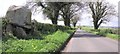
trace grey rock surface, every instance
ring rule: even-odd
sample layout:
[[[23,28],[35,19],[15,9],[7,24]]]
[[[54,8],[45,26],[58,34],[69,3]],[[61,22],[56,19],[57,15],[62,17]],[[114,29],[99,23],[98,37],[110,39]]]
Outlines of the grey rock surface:
[[[32,14],[30,9],[25,8],[27,7],[22,6],[18,6],[12,5],[14,6],[10,6],[8,9],[7,14],[6,12],[6,17],[11,23],[15,23],[19,25],[25,25],[31,23],[31,14]]]
[[[18,26],[15,30],[15,32],[16,36],[17,36],[21,38],[27,38],[27,35],[24,29],[19,27]]]
[[[6,32],[14,33],[12,31],[12,29],[13,29],[11,24],[8,24],[6,27]]]
[[[31,24],[30,26],[31,22],[31,14],[32,16],[31,10],[26,7],[22,6],[18,6],[12,5],[14,6],[10,6],[8,9],[7,14],[6,12],[6,17],[5,17],[8,21],[8,25],[6,27],[6,31],[9,32],[13,32],[11,33],[18,37],[22,38],[26,38],[27,36],[26,29],[31,29]]]

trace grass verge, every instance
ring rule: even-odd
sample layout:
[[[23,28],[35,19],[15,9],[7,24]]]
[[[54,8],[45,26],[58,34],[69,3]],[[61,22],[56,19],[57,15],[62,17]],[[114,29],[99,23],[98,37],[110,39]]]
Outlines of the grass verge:
[[[3,44],[3,52],[56,52],[56,51],[67,39],[68,37],[69,39],[70,34],[74,32],[74,30],[61,31],[59,30],[54,33],[50,35],[45,36],[43,40],[31,39],[27,40],[19,39],[9,39],[5,42]]]
[[[82,30],[84,30],[90,33],[91,33],[102,36],[111,38],[116,40],[120,39],[119,35],[118,34],[118,30],[114,29],[105,28],[101,28],[97,30],[95,30],[91,27],[82,27]]]

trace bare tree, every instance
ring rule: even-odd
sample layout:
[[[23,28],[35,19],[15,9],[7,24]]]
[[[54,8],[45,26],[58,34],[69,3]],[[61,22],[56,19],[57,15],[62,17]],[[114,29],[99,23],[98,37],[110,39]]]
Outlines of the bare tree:
[[[65,6],[61,9],[61,11],[60,15],[63,17],[65,26],[69,26],[70,28],[70,19],[76,15],[78,14],[79,10],[81,10],[83,6],[83,4],[78,2],[74,3],[73,1],[72,3]]]
[[[53,24],[57,24],[58,16],[61,15],[63,17],[65,26],[69,26],[70,28],[70,20],[75,14],[76,16],[76,14],[83,6],[83,4],[79,2],[44,2],[38,1],[35,3],[33,2],[32,4],[34,5],[31,7],[38,7],[38,6],[42,7],[43,11],[43,14],[49,18],[52,22]],[[28,6],[32,3],[29,2],[28,4],[30,4],[25,6]],[[34,11],[36,12],[36,8]]]
[[[115,14],[115,10],[112,4],[111,6],[109,3],[103,1],[99,1],[97,2],[91,2],[89,3],[89,7],[92,13],[93,23],[94,25],[94,29],[98,29],[101,24],[109,21],[109,16],[114,15]]]
[[[31,2],[27,2],[26,6],[29,7],[30,4],[32,6],[30,7],[34,10],[34,12],[40,11],[36,9],[40,6],[41,8],[42,6],[43,14],[49,18],[52,22],[53,24],[57,24],[58,17],[59,15],[59,10],[64,6],[68,4],[61,2],[45,2],[37,1],[33,2],[35,1],[29,1]],[[33,9],[33,8],[34,8],[35,9]]]
[[[72,23],[75,28],[77,23],[80,19],[80,16],[79,15],[75,15],[71,20],[71,24]]]

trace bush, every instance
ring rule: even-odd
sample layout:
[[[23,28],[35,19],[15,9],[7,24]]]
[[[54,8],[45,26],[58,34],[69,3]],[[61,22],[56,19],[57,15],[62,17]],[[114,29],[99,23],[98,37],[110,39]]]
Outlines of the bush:
[[[38,30],[42,32],[43,34],[47,34],[55,32],[58,30],[63,30],[61,31],[72,29],[72,28],[66,26],[56,25],[49,24],[39,23],[38,26]]]
[[[106,32],[105,34],[105,31],[101,31],[95,34],[103,36],[105,36]]]

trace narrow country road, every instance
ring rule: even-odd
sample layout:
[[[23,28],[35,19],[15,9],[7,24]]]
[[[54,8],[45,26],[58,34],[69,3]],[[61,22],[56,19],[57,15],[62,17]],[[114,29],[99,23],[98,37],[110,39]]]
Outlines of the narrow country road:
[[[73,36],[69,42],[64,49],[64,50],[61,51],[64,52],[118,52],[118,42],[115,40],[105,37],[103,37],[89,33],[86,32],[82,30],[78,29]]]

